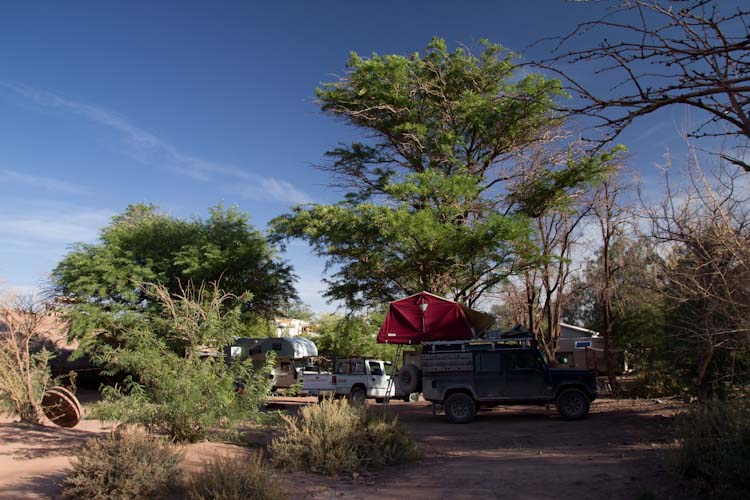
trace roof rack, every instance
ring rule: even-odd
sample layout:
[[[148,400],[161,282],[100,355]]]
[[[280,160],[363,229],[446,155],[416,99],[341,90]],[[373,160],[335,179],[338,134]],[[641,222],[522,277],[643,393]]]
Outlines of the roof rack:
[[[536,348],[536,340],[533,338],[507,338],[494,340],[486,339],[459,340],[455,341],[441,341],[423,342],[423,350],[427,352],[465,352],[485,350],[497,350],[515,348]]]

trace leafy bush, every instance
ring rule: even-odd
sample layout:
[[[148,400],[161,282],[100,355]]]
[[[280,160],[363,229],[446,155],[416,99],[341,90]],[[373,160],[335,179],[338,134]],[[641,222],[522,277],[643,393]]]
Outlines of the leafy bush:
[[[44,349],[34,352],[35,348],[40,344],[44,335],[53,331],[59,326],[46,304],[37,301],[30,297],[6,297],[0,303],[0,411],[4,410],[18,416],[22,421],[40,423],[44,418],[41,406],[43,394],[52,381],[48,363],[52,355]]]
[[[205,464],[203,470],[198,474],[192,476],[188,484],[188,499],[193,500],[279,500],[288,498],[287,494],[274,483],[268,469],[263,460],[262,453],[258,452],[252,454],[245,459],[225,456],[216,458]]]
[[[196,290],[190,283],[180,296],[173,296],[162,286],[152,286],[150,293],[169,312],[159,320],[137,321],[121,332],[117,345],[102,344],[91,354],[94,361],[108,368],[106,374],[126,373],[125,384],[103,388],[104,401],[95,408],[94,414],[97,418],[116,420],[124,424],[140,424],[150,431],[166,432],[176,441],[194,442],[206,437],[211,428],[227,428],[241,419],[257,416],[264,397],[270,392],[271,382],[269,375],[274,359],[269,358],[264,369],[254,370],[251,359],[226,365],[218,349],[230,340],[237,326],[240,305],[227,309],[224,303],[230,296],[221,294],[216,283],[211,291],[202,286]],[[215,355],[200,356],[201,348],[213,346]]]
[[[147,431],[165,432],[176,441],[195,442],[206,437],[211,428],[227,428],[242,419],[257,416],[264,397],[270,389],[269,367],[264,370],[253,371],[251,361],[234,363],[230,368],[220,359],[182,358],[165,347],[159,340],[149,336],[129,338],[136,344],[128,344],[128,348],[113,350],[106,359],[109,366],[115,365],[124,370],[137,374],[137,380],[129,376],[123,386],[105,387],[101,390],[105,399],[94,408],[94,417],[106,420],[115,420],[124,424],[141,424]],[[238,383],[242,386],[242,390],[238,390]]]
[[[89,440],[74,460],[71,473],[63,482],[62,500],[136,500],[161,499],[182,478],[178,466],[184,456],[171,445],[159,439],[150,436],[138,434],[121,434]]]
[[[395,417],[375,413],[367,409],[350,406],[346,400],[335,400],[325,399],[318,405],[303,407],[299,418],[285,417],[285,425],[281,435],[272,441],[270,447],[273,463],[277,466],[291,470],[303,470],[328,474],[348,473],[365,470],[380,469],[386,465],[415,461],[419,455],[414,443]]]
[[[695,406],[692,410],[677,420],[677,428],[682,444],[676,454],[675,461],[679,472],[687,478],[698,480],[706,490],[707,495],[711,498],[726,500],[745,499],[750,488],[750,406],[746,400],[725,401],[713,400]]]

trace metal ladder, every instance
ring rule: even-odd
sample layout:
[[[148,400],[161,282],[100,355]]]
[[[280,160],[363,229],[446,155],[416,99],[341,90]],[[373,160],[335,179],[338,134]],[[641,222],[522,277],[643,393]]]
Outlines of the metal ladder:
[[[402,352],[403,346],[402,344],[397,344],[397,347],[392,364],[391,375],[388,382],[385,396],[383,399],[383,407],[386,408],[390,399],[391,388],[394,388],[395,393],[395,380],[397,364]]]

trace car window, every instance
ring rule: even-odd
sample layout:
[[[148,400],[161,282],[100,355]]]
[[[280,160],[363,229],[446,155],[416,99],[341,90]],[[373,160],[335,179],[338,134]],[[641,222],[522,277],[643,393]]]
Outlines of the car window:
[[[352,360],[351,373],[352,374],[358,374],[360,375],[365,374],[364,360],[358,359],[354,360]]]
[[[536,367],[536,357],[533,351],[527,350],[519,351],[508,353],[508,365],[509,369],[532,369]]]
[[[474,364],[475,373],[500,373],[500,355],[496,352],[479,352],[475,353]]]
[[[375,361],[370,361],[369,363],[370,371],[371,375],[376,376],[382,376],[383,372],[381,368],[380,363]]]

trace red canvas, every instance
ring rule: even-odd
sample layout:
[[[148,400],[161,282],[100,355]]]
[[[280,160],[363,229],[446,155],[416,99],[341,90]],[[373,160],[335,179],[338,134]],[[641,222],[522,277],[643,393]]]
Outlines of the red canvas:
[[[460,305],[453,301],[425,292],[421,292],[397,301],[391,302],[384,322],[378,334],[377,341],[381,343],[406,344],[419,344],[423,341],[454,340],[472,339],[473,333],[470,324]],[[426,304],[426,310],[422,312],[421,304]]]

